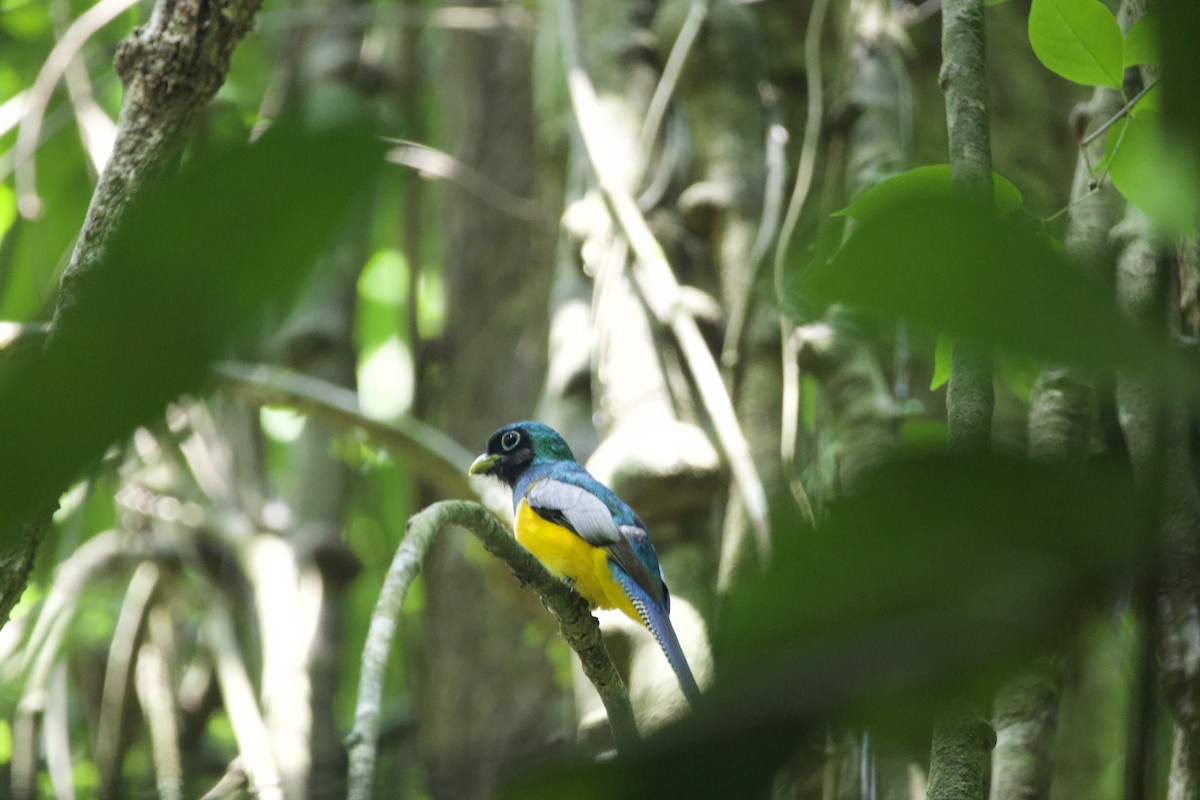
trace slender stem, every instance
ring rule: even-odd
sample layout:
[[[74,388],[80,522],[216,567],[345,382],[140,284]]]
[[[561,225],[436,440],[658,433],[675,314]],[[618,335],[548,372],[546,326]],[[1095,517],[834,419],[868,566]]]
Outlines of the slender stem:
[[[1131,99],[1126,102],[1121,109],[1080,141],[1080,147],[1086,147],[1115,124],[1129,114],[1133,108],[1158,82],[1158,77],[1149,82]]]
[[[659,81],[648,106],[639,137],[635,186],[639,183],[649,161],[670,101],[687,58],[708,14],[708,0],[693,0],[687,16],[673,45]]]
[[[372,795],[384,678],[399,615],[408,590],[419,571],[422,558],[435,534],[448,525],[458,525],[473,533],[489,552],[506,562],[520,582],[533,588],[558,620],[562,636],[579,656],[582,667],[603,701],[618,750],[626,750],[639,736],[625,685],[608,655],[597,623],[585,601],[564,582],[555,577],[504,528],[481,504],[463,501],[444,501],[434,504],[412,517],[391,565],[372,616],[363,653],[354,725],[347,739],[350,766],[348,800],[368,800]]]
[[[222,362],[212,369],[225,388],[249,402],[287,406],[311,415],[330,427],[362,431],[373,442],[390,450],[413,464],[421,476],[444,495],[474,498],[480,497],[465,474],[474,456],[440,431],[410,417],[390,423],[366,417],[359,407],[356,392],[326,381],[279,367],[231,362]]]
[[[216,675],[223,701],[250,784],[252,795],[264,800],[282,800],[281,778],[270,744],[267,728],[241,653],[231,613],[220,597],[209,608],[203,629],[214,659]]]
[[[774,256],[774,273],[776,293],[782,303],[784,293],[783,274],[786,254],[812,185],[824,110],[821,53],[821,33],[828,6],[828,0],[815,0],[809,17],[805,40],[805,64],[808,101],[804,135],[798,164],[796,181],[787,209]]]
[[[947,0],[943,4],[943,64],[939,78],[945,97],[949,142],[949,160],[955,189],[974,203],[992,203],[992,189],[988,93],[984,61],[984,0]],[[950,448],[961,451],[988,449],[991,433],[991,421],[994,405],[991,357],[984,350],[959,342],[953,348],[947,398],[948,436]]]

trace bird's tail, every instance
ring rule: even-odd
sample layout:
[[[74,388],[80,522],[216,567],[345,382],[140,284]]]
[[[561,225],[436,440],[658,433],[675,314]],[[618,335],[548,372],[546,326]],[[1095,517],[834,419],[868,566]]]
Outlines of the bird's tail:
[[[690,705],[694,706],[700,697],[700,690],[691,671],[676,633],[671,623],[668,611],[659,604],[653,601],[636,581],[619,569],[614,571],[621,583],[643,623],[656,639],[676,675],[683,693]]]

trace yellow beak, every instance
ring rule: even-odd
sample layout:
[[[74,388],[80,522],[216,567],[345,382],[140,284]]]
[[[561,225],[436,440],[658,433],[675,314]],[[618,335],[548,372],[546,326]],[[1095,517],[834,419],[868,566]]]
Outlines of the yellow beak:
[[[469,468],[469,474],[475,475],[488,474],[495,465],[500,459],[500,455],[493,455],[485,453],[476,458]]]

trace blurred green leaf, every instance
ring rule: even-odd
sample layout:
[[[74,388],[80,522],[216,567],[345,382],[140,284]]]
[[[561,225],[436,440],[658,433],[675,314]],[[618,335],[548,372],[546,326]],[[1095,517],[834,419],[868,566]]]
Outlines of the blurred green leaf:
[[[947,163],[916,168],[884,180],[866,191],[849,206],[837,212],[832,216],[844,216],[861,221],[888,210],[898,201],[911,202],[949,198],[953,193],[950,167]],[[997,214],[1007,214],[1022,207],[1023,199],[1020,191],[1011,181],[993,172],[993,190],[994,204]]]
[[[344,217],[353,199],[368,187],[381,160],[381,147],[363,131],[310,135],[277,129],[256,143],[195,160],[184,173],[163,181],[132,208],[108,249],[105,261],[77,282],[75,298],[43,354],[0,371],[0,440],[5,443],[6,458],[0,461],[0,530],[7,531],[34,509],[51,504],[76,475],[139,425],[156,417],[173,397],[202,388],[208,363],[224,355],[269,301],[290,301],[308,275],[315,256]]]
[[[1068,261],[1061,249],[1017,217],[996,218],[990,211],[953,198],[910,200],[899,194],[890,204],[856,226],[831,261],[812,267],[803,287],[820,303],[843,302],[901,317],[956,338],[1018,353],[1103,371],[1118,366],[1136,369],[1161,381],[1179,383],[1194,379],[1164,342],[1136,329],[1119,313],[1108,288]]]
[[[1029,16],[1029,39],[1036,56],[1048,69],[1073,82],[1091,86],[1105,86],[1120,90],[1123,77],[1124,44],[1120,28],[1112,13],[1098,0],[1033,0]]]
[[[819,533],[778,537],[786,545],[765,577],[729,599],[715,645],[722,682],[713,693],[713,701],[767,720],[782,712],[801,718],[851,711],[883,716],[880,723],[918,730],[941,705],[967,698],[976,687],[984,697],[994,681],[1067,633],[1082,612],[1114,596],[1138,563],[1139,544],[1152,528],[1125,470],[1107,467],[1055,467],[995,457],[966,458],[942,454],[901,458],[858,485],[852,496],[832,506]]]
[[[1123,66],[1127,68],[1143,64],[1157,63],[1160,58],[1157,19],[1154,15],[1146,14],[1139,19],[1124,37],[1124,45]]]
[[[640,750],[609,763],[559,767],[518,778],[509,797],[707,797],[760,796],[779,765],[807,737],[817,740],[830,720],[869,725],[883,737],[927,746],[929,725],[942,708],[974,703],[984,708],[999,682],[1060,642],[1093,610],[1104,613],[1149,551],[1150,521],[1125,469],[1111,466],[1049,466],[1006,458],[919,454],[900,459],[860,482],[849,496],[831,505],[820,530],[814,533],[796,521],[782,521],[775,540],[781,546],[766,574],[737,586],[725,602],[714,642],[718,678],[692,716],[646,740]]]
[[[1145,213],[1163,230],[1184,235],[1192,234],[1200,204],[1196,184],[1200,176],[1195,159],[1191,159],[1164,139],[1160,113],[1151,109],[1142,109],[1136,114],[1126,118],[1108,131],[1104,164],[1114,184],[1123,196]]]

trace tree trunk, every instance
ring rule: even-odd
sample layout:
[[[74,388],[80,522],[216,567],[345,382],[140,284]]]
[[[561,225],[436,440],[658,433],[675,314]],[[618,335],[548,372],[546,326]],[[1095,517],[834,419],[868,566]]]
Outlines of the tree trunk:
[[[992,181],[984,36],[984,0],[947,0],[942,7],[942,40],[943,62],[940,78],[946,101],[951,173],[955,190],[969,202],[992,206]],[[992,366],[989,354],[961,341],[953,347],[947,396],[948,443],[950,450],[962,453],[990,449],[993,404]],[[935,727],[930,766],[929,800],[969,800],[983,797],[983,771],[988,753],[995,744],[995,734],[986,722],[943,718]]]
[[[551,619],[517,589],[502,564],[470,556],[477,546],[452,528],[433,544],[425,563],[425,625],[428,632],[420,667],[419,721],[431,795],[436,798],[475,798],[492,796],[501,765],[543,748],[560,727],[565,698],[557,687],[545,649],[524,632],[533,625],[552,631]],[[423,414],[472,449],[482,450],[490,433],[502,424],[531,416],[539,390],[547,331],[544,323],[550,283],[549,262],[533,222],[486,203],[451,183],[446,186],[444,222],[446,329],[439,374],[424,376],[434,388],[423,394]],[[482,33],[457,31],[447,33],[441,96],[444,128],[458,160],[522,199],[535,197],[534,133],[531,82],[531,46],[529,30],[504,27]],[[472,5],[496,9],[509,8],[505,2],[479,2]]]

